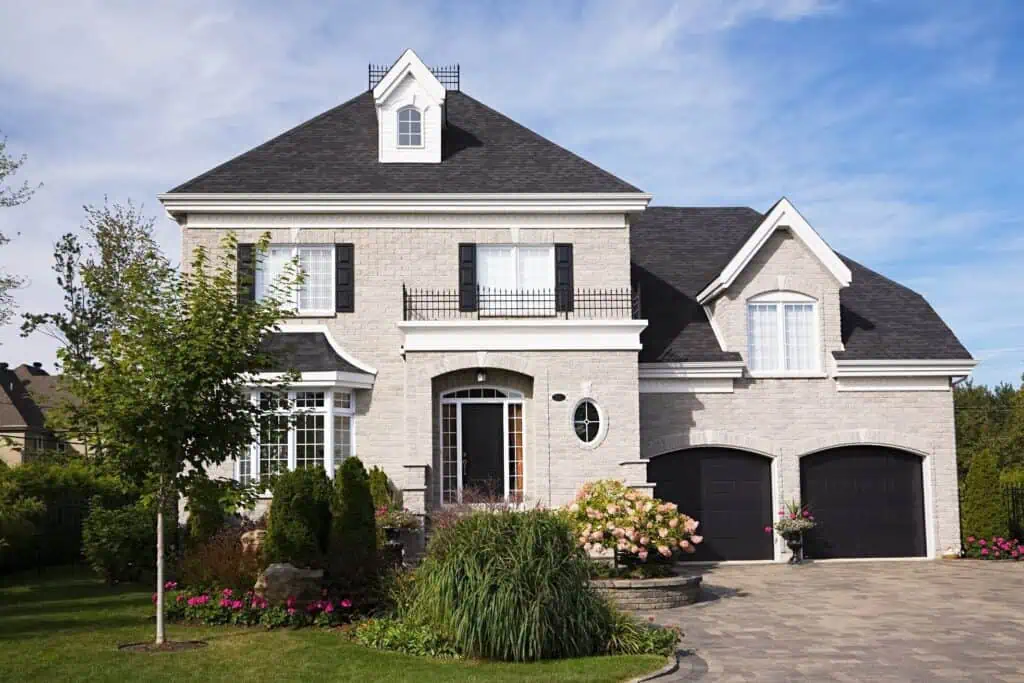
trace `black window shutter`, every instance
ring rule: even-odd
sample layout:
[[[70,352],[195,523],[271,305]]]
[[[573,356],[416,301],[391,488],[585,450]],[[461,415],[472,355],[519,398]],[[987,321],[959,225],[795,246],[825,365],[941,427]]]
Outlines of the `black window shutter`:
[[[573,292],[574,288],[573,263],[573,244],[560,243],[555,245],[555,272],[556,312],[570,312],[574,310]]]
[[[239,302],[251,302],[255,300],[255,244],[245,244],[239,243],[237,247],[237,274],[238,296]]]
[[[354,312],[354,245],[350,243],[340,243],[335,245],[336,287],[336,312]]]
[[[459,281],[459,310],[465,312],[477,311],[477,280],[476,257],[476,245],[472,243],[459,243],[459,261],[458,265]]]

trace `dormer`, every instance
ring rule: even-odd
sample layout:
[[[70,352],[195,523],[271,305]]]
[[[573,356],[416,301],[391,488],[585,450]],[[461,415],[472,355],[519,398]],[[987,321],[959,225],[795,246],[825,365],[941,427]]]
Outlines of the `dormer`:
[[[441,157],[446,88],[411,49],[407,49],[372,88],[378,124],[378,160],[382,163],[440,163]]]

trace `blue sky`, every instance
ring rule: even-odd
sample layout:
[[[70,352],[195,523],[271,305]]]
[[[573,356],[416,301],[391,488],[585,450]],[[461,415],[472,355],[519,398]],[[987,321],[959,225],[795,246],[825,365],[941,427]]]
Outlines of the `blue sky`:
[[[160,238],[170,254],[179,255],[177,226],[165,218],[154,195],[365,89],[367,62],[389,62],[410,46],[428,63],[461,62],[464,91],[655,195],[655,204],[768,206],[786,194],[834,248],[923,293],[981,362],[974,375],[979,382],[1017,381],[1024,370],[1024,189],[1020,170],[1024,155],[1024,6],[1014,0],[971,3],[756,0],[689,2],[266,3],[195,0],[176,2],[8,2],[0,4],[0,126],[12,151],[29,155],[21,177],[44,185],[28,205],[0,212],[0,230],[18,237],[0,251],[0,265],[30,279],[18,297],[25,311],[53,310],[61,301],[49,267],[56,237],[80,224],[82,204],[133,198],[158,217]],[[13,362],[54,359],[54,346],[45,336],[24,340],[13,325],[0,331],[3,359]]]

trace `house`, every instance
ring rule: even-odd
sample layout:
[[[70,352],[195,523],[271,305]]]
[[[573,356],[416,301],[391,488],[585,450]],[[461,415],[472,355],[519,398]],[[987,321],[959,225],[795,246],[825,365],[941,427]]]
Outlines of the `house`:
[[[268,395],[254,395],[271,413],[262,437],[243,461],[226,464],[218,474],[248,480],[285,468],[323,465],[330,475],[351,454],[386,470],[410,509],[421,513],[484,491],[528,504],[563,505],[585,481],[613,477],[672,501],[701,521],[706,540],[696,560],[780,560],[788,551],[766,531],[782,501],[802,497],[821,522],[807,550],[814,557],[935,557],[960,546],[951,381],[969,373],[975,361],[921,296],[833,251],[786,198],[767,209],[649,207],[651,196],[522,126],[460,91],[458,67],[429,69],[410,49],[389,67],[371,67],[368,91],[159,196],[169,215],[180,224],[185,254],[202,245],[214,250],[229,230],[238,235],[240,271],[255,273],[240,295],[259,299],[289,260],[297,257],[307,277],[292,299],[295,313],[269,341],[284,368],[302,373],[285,404]],[[252,246],[266,230],[273,236],[269,253],[257,254]]]
[[[46,451],[64,450],[67,444],[46,427],[46,412],[57,405],[59,397],[59,377],[49,375],[38,361],[31,365],[22,364],[12,370],[7,363],[0,363],[0,385],[4,394],[0,398],[0,461],[11,466],[29,461],[35,455]]]

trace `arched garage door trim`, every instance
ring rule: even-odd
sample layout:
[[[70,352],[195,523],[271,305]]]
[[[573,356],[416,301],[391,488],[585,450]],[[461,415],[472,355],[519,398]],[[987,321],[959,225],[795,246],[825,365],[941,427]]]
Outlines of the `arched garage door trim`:
[[[648,461],[656,461],[663,456],[675,454],[682,455],[689,451],[697,451],[717,448],[738,451],[762,458],[766,458],[769,462],[770,514],[772,522],[774,518],[774,512],[780,506],[780,458],[773,454],[737,444],[732,441],[715,440],[714,442],[704,443],[696,443],[670,449],[659,450],[656,454],[648,457]],[[782,547],[777,537],[773,533],[772,538],[772,559],[764,561],[778,561],[782,559]],[[718,432],[718,436],[727,436],[723,433]],[[651,477],[647,479],[656,485]]]
[[[694,448],[707,447],[720,447],[746,451],[775,459],[779,454],[770,441],[747,435],[724,431],[710,430],[692,430],[684,432],[677,432],[646,441],[643,445],[643,455],[649,459],[666,454]]]
[[[927,559],[935,556],[935,537],[931,464],[931,458],[922,439],[893,433],[860,430],[833,434],[828,438],[832,445],[808,446],[812,449],[799,453],[801,497],[803,498],[803,459],[845,447],[871,446],[889,449],[915,456],[920,460],[925,544],[925,557],[909,557],[897,559]],[[805,440],[821,444],[825,439]]]
[[[927,441],[915,435],[882,430],[865,430],[838,431],[802,440],[795,444],[794,452],[800,457],[839,447],[856,445],[879,446],[910,452],[923,457],[928,457],[931,449]]]

